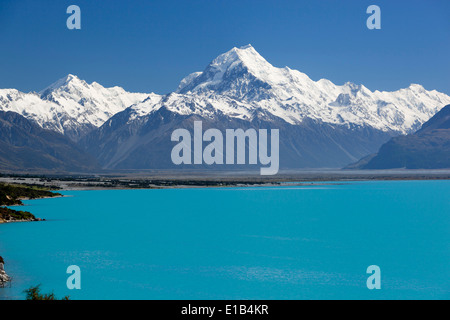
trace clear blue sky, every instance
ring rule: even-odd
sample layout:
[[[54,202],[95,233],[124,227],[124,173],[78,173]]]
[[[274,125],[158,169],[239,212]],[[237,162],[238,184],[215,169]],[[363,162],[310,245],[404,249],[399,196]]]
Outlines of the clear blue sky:
[[[288,66],[306,73],[314,80],[326,78],[339,85],[347,81],[365,84],[369,89],[394,90],[407,86],[411,83],[420,83],[427,89],[434,89],[450,94],[450,1],[354,0],[287,1],[277,0],[160,0],[142,1],[93,0],[0,0],[0,88],[16,88],[23,91],[38,91],[70,72],[89,82],[96,81],[105,86],[119,85],[130,91],[166,93],[175,89],[182,78],[191,72],[200,71],[216,56],[234,47],[251,43],[269,62],[278,67]],[[82,14],[82,30],[68,30],[66,9],[71,3],[80,6]],[[372,4],[381,6],[382,30],[368,30],[366,8]]]

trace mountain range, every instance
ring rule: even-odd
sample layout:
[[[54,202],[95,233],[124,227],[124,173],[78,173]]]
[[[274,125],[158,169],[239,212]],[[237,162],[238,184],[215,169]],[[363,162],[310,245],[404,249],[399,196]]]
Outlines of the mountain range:
[[[202,72],[195,72],[182,79],[176,91],[165,95],[138,93],[130,93],[119,87],[106,88],[95,82],[89,84],[73,75],[69,75],[39,92],[23,93],[13,89],[0,89],[0,111],[11,111],[17,113],[41,127],[65,136],[74,142],[76,146],[96,158],[102,168],[111,169],[143,169],[176,168],[171,162],[170,153],[174,144],[169,137],[176,128],[192,129],[194,121],[202,121],[204,128],[216,128],[222,130],[229,128],[271,128],[280,130],[280,168],[336,168],[345,166],[377,151],[382,145],[393,137],[413,133],[442,108],[450,102],[450,97],[435,90],[429,91],[417,84],[393,92],[371,91],[362,85],[348,83],[337,85],[326,79],[315,81],[300,71],[272,66],[250,45],[239,48],[234,48],[211,61]]]
[[[75,141],[94,129],[100,126],[113,115],[146,98],[148,94],[138,93],[130,93],[119,87],[106,88],[95,82],[89,84],[70,74],[39,92],[24,93],[14,89],[0,89],[0,111],[10,111],[15,112],[36,123],[43,128],[52,130],[65,135]]]

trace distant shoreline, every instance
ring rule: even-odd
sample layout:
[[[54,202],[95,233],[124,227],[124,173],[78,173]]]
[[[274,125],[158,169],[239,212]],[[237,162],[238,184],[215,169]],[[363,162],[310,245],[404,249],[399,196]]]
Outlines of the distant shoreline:
[[[450,180],[450,170],[408,170],[374,171],[353,171],[341,170],[331,171],[312,171],[284,172],[274,176],[262,176],[247,172],[176,172],[172,171],[162,172],[139,172],[104,175],[11,175],[0,175],[0,183],[10,183],[45,188],[56,191],[87,190],[132,189],[157,189],[182,188],[229,187],[307,185],[311,183],[330,182],[371,181],[427,180]]]

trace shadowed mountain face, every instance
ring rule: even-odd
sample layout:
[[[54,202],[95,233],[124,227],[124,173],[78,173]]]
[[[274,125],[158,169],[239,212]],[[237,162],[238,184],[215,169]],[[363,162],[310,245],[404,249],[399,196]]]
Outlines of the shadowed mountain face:
[[[357,127],[351,128],[323,123],[314,120],[308,119],[297,125],[292,125],[279,118],[265,114],[258,114],[249,121],[228,117],[222,114],[217,114],[212,117],[206,118],[196,115],[182,115],[173,112],[163,107],[138,122],[129,122],[130,115],[125,111],[115,116],[101,127],[82,139],[80,143],[84,145],[88,152],[96,156],[104,168],[111,169],[185,168],[201,168],[201,165],[187,166],[175,166],[171,159],[171,150],[178,142],[171,142],[171,135],[174,130],[180,128],[186,129],[192,134],[195,121],[202,121],[203,132],[210,128],[219,129],[225,138],[225,129],[279,129],[280,141],[280,168],[312,168],[325,167],[330,168],[342,166],[376,150],[378,146],[388,140],[392,133],[387,133],[368,127]],[[237,168],[237,166],[219,165],[213,168],[230,170]],[[257,169],[258,165],[253,167],[248,166],[239,168]],[[203,142],[204,147],[209,143]]]
[[[351,168],[372,169],[389,169],[396,168],[419,169],[437,169],[450,168],[450,105],[447,105],[427,122],[423,124],[422,128],[413,134],[393,138],[381,147],[378,154],[370,156],[349,167]]]
[[[68,172],[83,172],[98,169],[97,161],[92,157],[88,155],[66,137],[53,131],[43,129],[33,122],[14,112],[4,112],[0,111],[0,170],[16,171],[32,171],[45,170]]]

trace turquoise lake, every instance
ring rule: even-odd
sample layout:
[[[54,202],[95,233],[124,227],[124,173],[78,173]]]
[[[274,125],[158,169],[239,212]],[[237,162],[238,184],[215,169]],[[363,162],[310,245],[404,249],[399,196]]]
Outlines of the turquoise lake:
[[[24,299],[23,290],[39,283],[44,292],[54,291],[58,298],[68,294],[73,299],[450,299],[450,181],[363,181],[322,185],[265,187],[78,191],[63,191],[66,197],[25,201],[26,207],[20,208],[48,221],[42,222],[0,224],[0,255],[4,257],[8,274],[13,277],[12,287],[0,289],[0,299]],[[66,268],[74,264],[81,268],[81,290],[68,290]],[[368,290],[366,268],[377,264],[381,269],[381,290]]]

